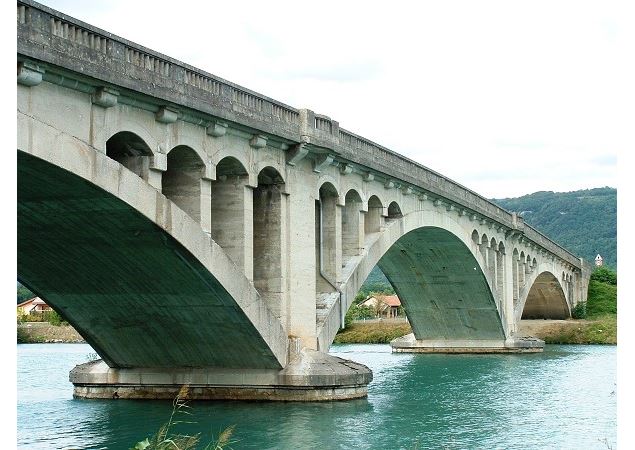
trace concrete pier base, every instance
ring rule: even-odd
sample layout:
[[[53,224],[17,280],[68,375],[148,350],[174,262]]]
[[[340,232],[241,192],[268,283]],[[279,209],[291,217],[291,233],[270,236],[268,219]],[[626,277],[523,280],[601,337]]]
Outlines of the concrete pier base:
[[[70,371],[69,379],[74,385],[74,398],[115,399],[174,399],[182,385],[189,385],[188,400],[251,400],[274,401],[326,401],[362,398],[367,396],[367,386],[372,380],[372,371],[364,365],[311,350],[302,350],[285,369],[279,371],[266,369],[198,368],[140,368],[126,369],[110,368],[101,360],[78,365]]]
[[[417,340],[413,333],[407,335],[391,341],[392,351],[397,353],[401,352],[406,353],[531,353],[542,352],[544,347],[544,341],[531,337],[515,337],[505,340]]]

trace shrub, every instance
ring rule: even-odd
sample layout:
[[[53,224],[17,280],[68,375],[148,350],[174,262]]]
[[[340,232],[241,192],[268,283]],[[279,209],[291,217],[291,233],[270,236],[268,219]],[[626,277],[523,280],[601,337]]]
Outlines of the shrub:
[[[617,273],[604,266],[599,266],[601,267],[596,268],[592,274],[590,278],[592,280],[609,284],[613,285],[617,285]]]
[[[578,302],[573,308],[571,312],[572,318],[577,319],[585,319],[587,315],[587,310],[586,306],[587,306],[586,302]]]

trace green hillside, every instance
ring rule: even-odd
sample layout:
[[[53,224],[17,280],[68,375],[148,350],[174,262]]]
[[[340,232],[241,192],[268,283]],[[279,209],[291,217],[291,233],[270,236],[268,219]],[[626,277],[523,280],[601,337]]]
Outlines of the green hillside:
[[[592,262],[598,253],[604,258],[604,264],[617,269],[617,189],[606,187],[561,193],[542,191],[516,198],[496,199],[491,200],[509,211],[516,212],[529,224],[576,255]]]

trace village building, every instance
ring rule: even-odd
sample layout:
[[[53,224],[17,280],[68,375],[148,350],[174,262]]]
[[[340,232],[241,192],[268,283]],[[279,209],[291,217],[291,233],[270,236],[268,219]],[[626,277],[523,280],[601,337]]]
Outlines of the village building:
[[[360,306],[373,308],[376,312],[379,318],[398,318],[399,310],[401,303],[397,295],[376,295],[374,296],[369,296],[365,301],[360,304]]]
[[[17,305],[17,308],[21,315],[33,314],[37,314],[42,313],[48,311],[52,311],[52,308],[48,305],[40,298],[36,296]]]
[[[595,256],[595,265],[598,266],[598,267],[603,265],[603,259],[600,254],[597,254],[596,258]]]

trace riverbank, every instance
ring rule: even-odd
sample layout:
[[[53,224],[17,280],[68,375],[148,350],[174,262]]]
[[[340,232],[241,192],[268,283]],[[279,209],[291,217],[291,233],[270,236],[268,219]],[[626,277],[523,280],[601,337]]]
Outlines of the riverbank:
[[[84,343],[85,341],[77,331],[71,325],[53,325],[47,322],[29,322],[25,323],[21,323],[17,325],[17,343]]]
[[[572,319],[566,320],[522,320],[520,324],[520,334],[536,337],[543,340],[548,344],[617,344],[617,316],[608,314],[591,320],[576,320]]]
[[[617,344],[617,328],[616,315],[606,315],[592,320],[522,320],[519,329],[519,334],[525,336],[532,336],[543,340],[548,344]],[[395,338],[403,336],[412,332],[410,325],[402,322],[398,323],[387,321],[380,322],[355,322],[337,334],[333,343],[344,344],[386,344]]]
[[[543,340],[549,344],[617,344],[617,330],[616,315],[606,315],[592,320],[524,320],[520,323],[519,334],[526,336],[532,336]],[[355,322],[337,334],[333,343],[342,344],[388,344],[391,340],[413,332],[408,322],[384,320],[380,321]],[[39,322],[17,324],[17,343],[73,343],[86,342],[70,325],[55,326],[45,322]]]

